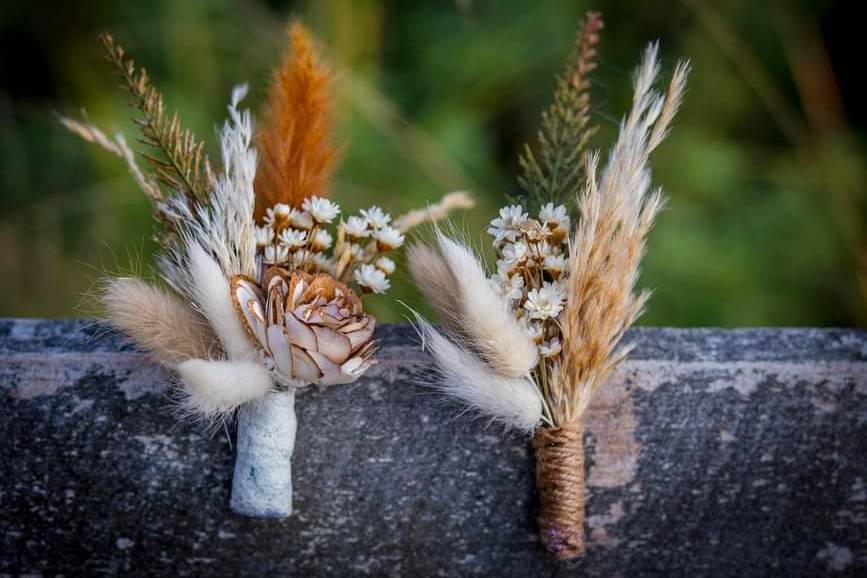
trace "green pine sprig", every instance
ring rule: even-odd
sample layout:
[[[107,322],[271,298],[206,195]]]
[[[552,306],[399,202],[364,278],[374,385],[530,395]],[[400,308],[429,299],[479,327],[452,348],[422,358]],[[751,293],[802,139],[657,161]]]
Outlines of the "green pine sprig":
[[[588,12],[580,26],[575,45],[564,73],[559,77],[552,104],[542,113],[542,124],[537,136],[536,152],[527,143],[518,161],[522,172],[518,179],[524,193],[513,196],[510,201],[524,205],[533,210],[548,202],[563,203],[570,207],[575,204],[566,202],[580,190],[584,180],[584,151],[598,127],[590,124],[590,74],[596,67],[596,46],[599,41],[599,32],[603,27],[603,21],[599,12]]]

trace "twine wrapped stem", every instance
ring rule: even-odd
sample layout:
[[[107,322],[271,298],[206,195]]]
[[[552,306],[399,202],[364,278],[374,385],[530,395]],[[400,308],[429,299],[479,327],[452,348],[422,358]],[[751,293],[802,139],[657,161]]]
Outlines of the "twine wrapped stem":
[[[559,427],[541,427],[536,430],[532,441],[536,463],[536,480],[540,503],[539,523],[541,540],[549,551],[561,560],[568,560],[583,554],[585,547],[585,536],[584,529],[585,507],[583,426],[579,420]]]

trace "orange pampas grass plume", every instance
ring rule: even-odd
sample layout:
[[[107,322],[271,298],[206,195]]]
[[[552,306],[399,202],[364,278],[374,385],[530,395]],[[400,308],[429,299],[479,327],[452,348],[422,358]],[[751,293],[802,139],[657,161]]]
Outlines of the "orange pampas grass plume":
[[[336,151],[330,143],[331,124],[329,90],[330,73],[316,54],[310,34],[300,23],[293,21],[288,30],[290,44],[279,68],[275,69],[261,131],[258,136],[260,160],[255,183],[256,197],[255,216],[261,219],[267,208],[281,202],[294,207],[299,207],[305,198],[313,195],[326,196],[330,176],[336,160]]]

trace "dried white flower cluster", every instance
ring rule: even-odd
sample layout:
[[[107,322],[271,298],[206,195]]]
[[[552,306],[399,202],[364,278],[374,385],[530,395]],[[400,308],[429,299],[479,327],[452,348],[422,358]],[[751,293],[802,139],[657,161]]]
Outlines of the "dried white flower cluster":
[[[542,358],[556,357],[562,350],[561,327],[558,320],[566,301],[566,288],[565,279],[568,273],[568,233],[570,229],[570,218],[565,206],[548,203],[542,207],[537,219],[530,218],[521,206],[515,205],[502,208],[498,217],[491,222],[487,232],[495,238],[493,243],[498,255],[497,272],[490,277],[489,281],[498,293],[508,300],[517,318],[535,342]]]
[[[404,234],[391,225],[391,216],[376,206],[360,211],[360,215],[351,216],[337,225],[336,240],[328,230],[340,213],[340,207],[330,200],[315,196],[306,198],[300,210],[280,203],[266,210],[263,226],[256,227],[256,243],[263,263],[269,266],[278,266],[310,273],[327,273],[339,281],[347,283],[354,281],[363,292],[384,293],[391,287],[388,278],[395,270],[395,262],[382,254],[400,247],[404,242]]]

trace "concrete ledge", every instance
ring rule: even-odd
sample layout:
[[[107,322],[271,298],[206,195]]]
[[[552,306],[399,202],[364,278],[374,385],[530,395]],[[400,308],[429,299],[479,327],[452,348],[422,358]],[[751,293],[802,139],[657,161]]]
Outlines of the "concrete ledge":
[[[226,432],[207,433],[197,424],[175,422],[168,397],[169,376],[121,338],[87,321],[0,320],[0,574],[245,575],[545,576],[552,575],[613,576],[619,575],[768,576],[865,575],[867,560],[867,332],[854,330],[635,330],[629,336],[638,346],[631,358],[594,403],[587,420],[588,554],[581,562],[563,565],[550,560],[537,543],[532,461],[528,440],[503,434],[482,420],[456,419],[460,407],[441,400],[419,385],[429,379],[429,358],[417,348],[412,330],[404,325],[380,328],[381,362],[360,382],[299,396],[299,429],[294,463],[296,516],[284,521],[253,520],[233,515],[228,507],[233,457]]]

